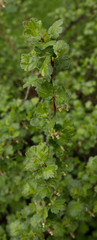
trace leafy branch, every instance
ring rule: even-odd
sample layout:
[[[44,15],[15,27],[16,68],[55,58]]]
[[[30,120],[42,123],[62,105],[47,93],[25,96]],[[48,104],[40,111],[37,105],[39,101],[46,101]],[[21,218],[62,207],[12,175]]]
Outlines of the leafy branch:
[[[31,86],[35,88],[39,98],[39,101],[35,109],[35,114],[31,121],[31,125],[40,131],[45,137],[45,141],[40,143],[39,145],[30,147],[27,153],[25,163],[25,168],[29,173],[29,180],[24,188],[24,192],[31,195],[32,189],[30,181],[34,180],[35,184],[33,186],[34,195],[33,202],[37,209],[37,205],[38,206],[44,209],[39,216],[37,210],[35,210],[35,213],[32,218],[32,222],[36,218],[40,219],[37,225],[41,230],[37,237],[44,236],[42,237],[53,235],[54,233],[54,227],[52,221],[49,226],[50,215],[48,211],[51,211],[53,215],[61,211],[59,222],[64,220],[61,217],[64,213],[65,209],[64,198],[63,189],[61,193],[59,187],[58,188],[59,179],[61,180],[65,175],[62,170],[64,165],[64,155],[66,156],[68,149],[68,145],[69,137],[71,136],[72,128],[69,121],[64,122],[66,117],[67,111],[67,107],[65,101],[65,89],[64,84],[59,86],[56,80],[56,76],[60,71],[64,71],[67,59],[68,45],[62,40],[58,40],[63,28],[62,29],[63,20],[61,19],[55,22],[47,31],[43,29],[41,21],[32,18],[29,22],[24,23],[25,28],[24,32],[26,39],[29,43],[31,50],[29,53],[22,55],[21,60],[21,66],[25,71],[34,72],[25,81],[24,87],[28,87],[26,92],[25,101],[28,97],[29,92]],[[35,235],[37,231],[36,228],[32,223],[33,227],[32,227]]]

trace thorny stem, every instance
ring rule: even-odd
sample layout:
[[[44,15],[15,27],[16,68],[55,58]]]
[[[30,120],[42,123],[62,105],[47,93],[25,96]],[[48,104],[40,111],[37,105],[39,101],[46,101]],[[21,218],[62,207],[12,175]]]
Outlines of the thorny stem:
[[[57,107],[56,104],[56,100],[54,96],[53,97],[53,115],[55,116],[56,115],[56,111]]]
[[[31,88],[31,84],[27,89],[25,97],[23,100],[24,101],[26,101],[29,95],[30,90]]]
[[[51,77],[51,82],[50,82],[53,86],[53,80],[55,76],[55,72],[56,70],[54,66],[54,60],[53,62],[51,58],[51,65],[53,69],[53,71]],[[53,102],[53,116],[57,115],[56,114],[56,110],[57,108],[56,104],[56,100],[54,96],[52,96]]]

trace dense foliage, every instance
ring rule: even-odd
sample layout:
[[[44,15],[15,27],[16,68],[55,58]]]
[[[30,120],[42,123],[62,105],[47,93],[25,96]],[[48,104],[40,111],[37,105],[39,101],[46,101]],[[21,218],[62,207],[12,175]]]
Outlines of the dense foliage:
[[[96,95],[97,77],[97,43],[96,39],[97,31],[97,24],[96,20],[97,12],[97,3],[90,0],[83,1],[79,0],[74,1],[70,0],[68,6],[68,1],[58,1],[52,0],[51,2],[43,0],[41,2],[28,0],[27,1],[17,0],[16,2],[10,1],[0,1],[0,72],[0,179],[0,240],[28,240],[63,239],[70,240],[74,238],[80,240],[88,239],[89,240],[97,240],[97,230],[96,226],[97,216],[97,99]],[[22,22],[24,22],[24,36]]]

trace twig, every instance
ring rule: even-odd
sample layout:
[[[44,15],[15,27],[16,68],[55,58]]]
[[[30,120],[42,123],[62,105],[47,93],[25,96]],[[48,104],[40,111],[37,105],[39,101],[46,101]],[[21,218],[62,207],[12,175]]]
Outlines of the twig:
[[[53,62],[51,58],[51,65],[53,69],[53,70],[51,77],[51,81],[50,82],[53,86],[53,80],[55,76],[56,70],[55,66],[54,65],[54,60]],[[57,115],[56,114],[56,110],[57,108],[56,104],[56,100],[54,96],[52,96],[53,104],[53,116]]]
[[[70,28],[84,19],[88,17],[87,16],[83,14],[84,15],[82,15],[77,19],[74,21],[70,22],[70,23],[63,31],[59,36],[58,40],[59,40],[65,35],[63,34],[67,34],[66,33]]]
[[[23,100],[24,101],[26,101],[29,95],[30,90],[31,88],[31,84],[27,89],[25,97]]]
[[[6,39],[3,33],[0,33],[1,38],[6,42],[15,54],[17,54],[17,51],[14,46],[10,39],[11,38],[8,38]]]
[[[56,104],[56,100],[54,96],[53,97],[53,109],[54,115],[53,113],[54,117],[56,115],[56,111],[57,107]]]

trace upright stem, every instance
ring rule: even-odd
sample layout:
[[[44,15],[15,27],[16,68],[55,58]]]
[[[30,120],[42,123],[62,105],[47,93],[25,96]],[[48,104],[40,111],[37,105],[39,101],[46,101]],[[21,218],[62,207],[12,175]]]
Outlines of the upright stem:
[[[53,78],[54,80],[56,70],[54,66],[54,60],[53,62],[51,58],[51,63],[53,70],[51,77],[51,82],[50,82],[53,86]],[[55,96],[52,96],[53,102],[53,116],[57,115],[56,114],[56,101]]]

